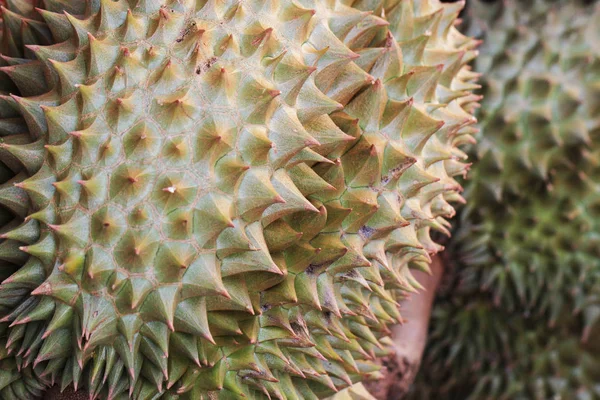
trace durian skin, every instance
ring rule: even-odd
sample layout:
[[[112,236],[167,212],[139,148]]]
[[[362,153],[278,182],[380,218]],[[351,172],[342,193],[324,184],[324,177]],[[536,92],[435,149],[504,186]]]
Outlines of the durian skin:
[[[487,4],[475,1],[465,17],[472,34],[480,33],[484,42],[480,48],[481,56],[474,62],[474,71],[482,73],[483,98],[478,116],[481,132],[473,151],[473,163],[464,194],[469,203],[459,212],[458,227],[449,246],[450,283],[437,300],[431,323],[430,339],[418,381],[414,386],[411,398],[504,399],[598,399],[600,350],[597,346],[600,310],[598,303],[600,269],[598,208],[600,175],[600,123],[597,100],[600,93],[600,52],[597,46],[600,9],[598,2],[537,1],[531,4],[515,1]],[[557,104],[568,95],[577,97],[579,104],[566,115]],[[548,117],[543,129],[527,120],[532,113]],[[539,96],[536,86],[545,82],[553,88],[547,95]],[[551,136],[547,132],[554,132],[560,140],[550,145],[544,142]]]
[[[506,4],[473,2],[470,11],[469,33],[482,32],[481,56],[474,62],[474,70],[482,74],[481,82],[483,98],[478,114],[480,133],[472,158],[474,165],[463,195],[470,200],[461,216],[461,227],[456,237],[461,246],[461,262],[480,271],[482,278],[500,302],[511,308],[544,313],[553,321],[568,301],[569,291],[578,287],[578,282],[600,270],[598,207],[598,131],[600,127],[598,100],[600,93],[600,51],[597,46],[600,16],[597,2],[539,1],[529,5],[513,1]]]
[[[388,352],[388,324],[401,320],[396,301],[419,286],[410,276],[410,268],[426,269],[431,255],[442,248],[429,238],[431,229],[448,233],[445,218],[454,215],[448,201],[461,200],[454,176],[466,171],[457,146],[471,139],[475,96],[469,95],[475,76],[463,67],[473,56],[475,43],[451,27],[462,5],[442,5],[436,1],[371,3],[322,1],[284,2],[143,1],[35,2],[14,0],[3,13],[2,49],[16,64],[2,68],[2,155],[4,183],[0,186],[1,222],[0,259],[4,281],[0,287],[1,311],[0,398],[35,399],[50,385],[86,391],[91,398],[235,399],[245,398],[320,399],[359,380],[378,377],[373,359]],[[46,35],[28,42],[15,26],[29,26],[32,19],[56,44],[48,46]]]
[[[573,399],[598,399],[600,352],[596,338],[600,332],[596,324],[590,331],[590,340],[582,341],[580,334],[583,327],[583,319],[568,313],[561,315],[555,327],[548,327],[538,318],[528,317],[499,308],[489,296],[456,284],[447,287],[433,313],[429,344],[426,350],[420,373],[407,398],[412,399],[442,398],[447,399],[508,400],[543,400],[556,398]]]
[[[362,383],[357,383],[352,386],[345,389],[337,393],[327,400],[376,400],[376,398],[372,396]]]

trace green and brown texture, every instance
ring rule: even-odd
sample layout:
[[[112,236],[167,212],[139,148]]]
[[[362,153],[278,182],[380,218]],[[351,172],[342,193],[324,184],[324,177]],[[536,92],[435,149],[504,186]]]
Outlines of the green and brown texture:
[[[430,255],[442,249],[429,238],[432,230],[448,233],[446,218],[455,212],[448,202],[462,199],[454,176],[466,170],[458,145],[472,140],[472,110],[478,97],[470,94],[475,76],[464,65],[473,58],[475,43],[452,27],[461,5],[443,5],[436,0],[371,2],[309,1],[6,0],[2,9],[0,143],[0,266],[0,398],[33,399],[51,385],[87,392],[90,398],[236,399],[241,398],[315,399],[325,397],[357,381],[377,377],[376,357],[389,353],[388,325],[401,320],[396,303],[418,287],[409,270],[429,268]]]
[[[470,33],[482,38],[481,54],[474,64],[474,71],[481,73],[484,98],[478,116],[481,131],[472,152],[474,161],[464,195],[469,202],[461,212],[448,259],[454,270],[433,314],[431,337],[419,382],[414,389],[413,398],[431,397],[484,399],[600,399],[598,368],[600,357],[597,340],[600,311],[600,49],[600,4],[594,1],[474,2],[466,14]]]
[[[401,304],[404,324],[392,327],[392,335],[395,353],[377,360],[382,366],[380,372],[383,377],[379,380],[365,382],[366,389],[377,399],[384,400],[391,400],[402,399],[410,390],[419,370],[425,346],[427,342],[429,322],[431,318],[432,305],[444,274],[444,265],[440,256],[435,256],[432,261],[430,274],[418,271],[413,275],[424,288],[418,293],[414,294],[406,299]]]
[[[590,339],[586,341],[581,340],[582,320],[569,314],[562,317],[556,327],[550,328],[537,318],[527,318],[522,315],[505,311],[493,304],[489,297],[473,291],[468,291],[460,286],[451,286],[454,295],[449,291],[439,298],[439,302],[447,302],[447,306],[438,305],[434,309],[431,323],[430,342],[425,352],[420,371],[407,399],[473,399],[498,400],[597,399],[600,395],[598,387],[600,362],[600,348],[596,339],[600,332],[597,324],[590,330]]]
[[[329,400],[378,400],[372,396],[362,383],[357,383],[337,393]]]

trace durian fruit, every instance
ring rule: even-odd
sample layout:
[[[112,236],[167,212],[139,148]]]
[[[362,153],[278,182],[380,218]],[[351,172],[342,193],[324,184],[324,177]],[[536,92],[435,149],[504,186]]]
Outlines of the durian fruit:
[[[597,2],[537,0],[531,4],[516,1],[500,2],[473,1],[468,13],[470,33],[480,32],[484,43],[480,57],[474,62],[474,70],[482,74],[481,82],[483,98],[478,116],[481,131],[473,155],[474,166],[464,195],[469,201],[461,220],[457,241],[461,246],[461,262],[480,271],[484,285],[493,291],[498,301],[508,307],[548,314],[550,322],[554,320],[580,281],[600,270],[600,240],[598,157],[600,149],[600,50],[597,45],[600,34],[600,9]]]
[[[596,399],[600,397],[599,386],[600,349],[596,340],[581,341],[578,333],[582,330],[582,319],[565,313],[555,328],[549,328],[535,318],[527,318],[520,314],[511,313],[496,306],[489,295],[467,290],[461,284],[444,293],[433,317],[434,324],[430,334],[430,342],[417,380],[407,399],[458,399],[497,400]],[[600,333],[597,324],[591,332],[592,339]]]
[[[474,70],[483,74],[481,81],[485,97],[478,115],[481,130],[473,150],[473,164],[464,195],[469,203],[461,210],[448,255],[451,282],[437,301],[431,323],[431,336],[418,380],[410,398],[493,399],[600,399],[600,377],[597,373],[600,356],[596,338],[599,331],[600,249],[600,50],[597,43],[600,36],[600,6],[599,2],[549,1],[521,2],[517,1],[489,2],[473,1],[466,16],[472,33],[480,33],[484,42]]]
[[[473,398],[484,399],[530,399],[541,400],[553,398],[582,400],[600,398],[600,392],[598,385],[600,378],[599,370],[600,364],[600,349],[597,343],[592,341],[583,343],[568,328],[554,331],[549,336],[545,327],[531,327],[527,330],[520,333],[519,339],[514,346],[516,354],[530,354],[530,356],[517,358],[508,370],[502,370],[499,366],[475,387]],[[600,333],[596,329],[595,334]]]
[[[128,0],[9,0],[3,14],[2,51],[13,51],[12,65],[0,68],[3,83],[0,156],[6,172],[0,187],[0,266],[0,399],[36,399],[51,385],[83,391],[91,398],[240,399],[321,399],[360,380],[378,377],[374,358],[389,353],[388,325],[402,320],[396,302],[419,287],[409,269],[426,269],[431,255],[442,248],[430,239],[430,230],[448,233],[448,218],[454,213],[448,202],[459,200],[461,187],[452,177],[466,171],[457,146],[471,140],[475,96],[470,94],[476,76],[464,65],[474,57],[476,42],[458,33],[453,25],[461,5],[443,5],[436,0],[385,2],[386,16],[404,28],[398,34],[383,17],[383,5],[368,13],[366,2],[304,1]],[[51,36],[52,43],[24,40],[30,20]]]
[[[523,354],[513,354],[516,350],[515,343],[522,338],[524,333],[522,316],[503,311],[494,305],[489,297],[475,291],[466,290],[462,285],[445,288],[433,308],[428,342],[417,377],[406,398],[411,399],[486,399],[486,393],[478,392],[473,388],[484,383],[492,383],[490,377],[501,378],[501,371],[511,371],[515,361],[530,359],[530,350]],[[499,400],[507,389],[499,385],[500,393],[492,391],[496,397],[490,397]],[[521,378],[517,377],[512,383],[522,384]]]

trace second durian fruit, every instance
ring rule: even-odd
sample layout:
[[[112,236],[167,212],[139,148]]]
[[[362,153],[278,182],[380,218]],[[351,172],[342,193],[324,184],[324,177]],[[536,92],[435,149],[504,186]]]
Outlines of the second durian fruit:
[[[482,74],[482,106],[478,115],[481,131],[474,152],[474,165],[465,193],[469,203],[461,217],[461,227],[457,239],[461,247],[460,262],[480,269],[486,286],[492,287],[497,300],[514,309],[521,307],[531,312],[547,313],[551,322],[558,316],[570,296],[564,289],[578,287],[578,282],[600,270],[599,180],[600,80],[600,50],[598,46],[600,11],[594,2],[539,1],[532,8],[517,1],[502,3],[473,2],[469,11],[471,34],[481,29],[484,44],[473,69]]]
[[[482,74],[482,107],[477,114],[481,129],[472,152],[474,163],[464,192],[469,202],[460,213],[449,256],[450,281],[438,299],[431,323],[431,336],[419,379],[410,398],[493,399],[600,399],[599,382],[600,350],[597,345],[600,311],[600,86],[600,4],[596,1],[557,1],[539,0],[532,2],[509,1],[495,2],[472,1],[466,14],[470,33],[482,37],[481,55],[474,63],[474,70]]]

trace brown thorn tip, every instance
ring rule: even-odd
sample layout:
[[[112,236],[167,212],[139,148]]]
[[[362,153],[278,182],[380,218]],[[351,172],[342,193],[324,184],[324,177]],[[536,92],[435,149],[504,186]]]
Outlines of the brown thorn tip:
[[[166,20],[170,19],[169,18],[169,14],[166,8],[161,7],[159,10],[159,15],[165,19]]]
[[[286,203],[286,202],[280,195],[276,195],[278,196],[275,196],[273,200],[275,201],[273,202],[280,203]]]

